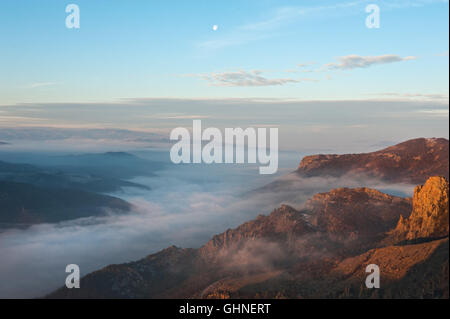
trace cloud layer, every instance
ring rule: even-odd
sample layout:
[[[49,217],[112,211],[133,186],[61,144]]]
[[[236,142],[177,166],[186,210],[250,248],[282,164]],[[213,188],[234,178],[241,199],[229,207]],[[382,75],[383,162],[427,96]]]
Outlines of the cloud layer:
[[[301,81],[291,78],[272,78],[272,79],[262,76],[263,71],[255,70],[247,71],[241,70],[241,71],[214,73],[201,75],[201,77],[209,82],[213,86],[221,86],[230,87],[239,86],[243,87],[260,86],[271,86],[284,85],[290,83],[297,83]]]
[[[361,56],[353,54],[351,55],[343,56],[338,58],[339,63],[329,63],[325,65],[325,68],[331,70],[339,69],[342,70],[349,70],[359,68],[366,68],[375,65],[382,64],[386,64],[405,61],[415,60],[417,58],[413,56],[401,57],[399,55],[389,54],[377,56]]]

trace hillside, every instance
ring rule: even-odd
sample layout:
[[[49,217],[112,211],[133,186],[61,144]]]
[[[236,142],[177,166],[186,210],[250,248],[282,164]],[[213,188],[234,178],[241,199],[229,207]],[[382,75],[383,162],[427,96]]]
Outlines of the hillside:
[[[126,212],[131,208],[130,204],[124,201],[114,197],[73,189],[41,188],[29,184],[0,181],[0,227],[17,226],[23,226],[40,223],[52,223],[85,217],[103,215],[108,211],[121,213]]]
[[[392,297],[401,298],[410,294],[419,297],[448,297],[448,239],[434,240],[430,237],[427,243],[383,247],[382,243],[390,234],[385,232],[400,219],[408,219],[411,211],[411,200],[387,195],[374,190],[364,189],[338,189],[314,196],[304,210],[298,211],[286,205],[275,210],[268,216],[263,216],[214,237],[200,249],[184,249],[172,247],[138,261],[126,264],[110,266],[81,278],[81,289],[70,290],[62,288],[47,297],[51,298],[285,298],[317,298]],[[373,262],[382,267],[383,288],[379,290],[370,290],[364,287],[365,265]],[[432,229],[448,228],[448,219],[434,218],[432,223],[425,224]],[[437,187],[432,178],[428,187],[434,188],[432,193],[439,197],[446,191]],[[415,197],[412,206],[417,208],[418,202],[435,201],[431,196]],[[445,207],[439,207],[434,214],[445,215]]]
[[[118,191],[123,187],[133,187],[137,188],[148,189],[146,186],[124,180],[119,179],[110,176],[104,172],[105,168],[98,172],[92,166],[89,170],[81,168],[76,169],[68,167],[56,167],[52,166],[42,167],[26,164],[19,164],[0,161],[0,181],[4,181],[29,184],[39,187],[48,188],[68,188],[101,193]],[[118,170],[118,168],[108,168],[112,171]]]

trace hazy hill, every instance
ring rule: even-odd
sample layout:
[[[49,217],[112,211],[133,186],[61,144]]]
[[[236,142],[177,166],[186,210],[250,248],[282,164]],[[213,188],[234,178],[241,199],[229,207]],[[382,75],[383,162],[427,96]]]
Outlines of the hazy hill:
[[[19,164],[0,161],[0,181],[5,181],[31,184],[35,186],[50,188],[72,188],[95,192],[113,192],[118,190],[123,187],[134,187],[148,189],[146,186],[119,179],[114,176],[123,175],[125,173],[116,173],[122,168],[107,166],[97,168],[101,164],[93,162],[88,168],[81,166],[79,167],[75,166],[75,162],[71,162],[70,166],[52,166],[48,165],[44,167],[25,164]],[[79,165],[84,165],[81,160]]]
[[[129,176],[149,166],[152,163],[126,153],[106,153],[99,154],[72,156],[54,158],[54,162],[47,161],[45,166],[37,166],[26,164],[17,164],[0,161],[0,224],[1,228],[24,226],[40,223],[52,223],[85,217],[101,215],[107,213],[122,213],[130,210],[130,205],[124,201],[114,197],[103,195],[99,193],[119,191],[122,187],[135,187],[148,189],[148,187],[120,179],[114,176]]]
[[[165,163],[154,161],[150,161],[125,152],[108,152],[106,153],[80,154],[75,155],[57,156],[48,159],[47,164],[52,166],[62,171],[72,173],[91,174],[109,178],[124,179],[129,179],[138,176],[153,176],[157,170],[163,169]]]
[[[131,207],[127,202],[110,196],[103,195],[72,189],[63,189],[41,188],[32,185],[20,183],[0,181],[0,225],[4,226],[14,226],[27,225],[39,223],[52,223],[85,217],[103,215],[109,210],[112,212],[121,213],[128,211]]]

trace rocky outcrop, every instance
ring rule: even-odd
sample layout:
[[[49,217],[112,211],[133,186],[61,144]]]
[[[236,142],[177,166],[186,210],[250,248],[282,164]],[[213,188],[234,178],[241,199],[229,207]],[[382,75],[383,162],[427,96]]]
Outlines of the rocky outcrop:
[[[276,209],[268,216],[260,215],[254,220],[245,223],[235,229],[229,229],[225,232],[215,236],[205,245],[200,250],[200,254],[204,256],[215,256],[222,251],[232,249],[236,249],[243,246],[246,242],[264,239],[266,241],[285,243],[289,241],[307,234],[314,232],[314,228],[306,221],[302,213],[287,205],[282,205],[280,208]]]
[[[306,209],[310,212],[312,224],[320,230],[327,233],[332,240],[338,240],[353,241],[357,240],[361,243],[374,240],[395,226],[399,218],[408,217],[411,210],[411,200],[408,198],[404,198],[388,195],[373,189],[365,188],[357,188],[353,189],[345,188],[339,188],[326,193],[317,194],[306,203]]]
[[[441,138],[432,138],[430,139],[420,138],[401,143],[376,152],[361,154],[329,155],[316,155],[304,157],[298,168],[297,173],[304,177],[321,176],[342,176],[347,174],[369,176],[393,182],[403,182],[417,184],[424,183],[429,176],[439,175],[448,178],[449,174],[449,140]]]
[[[397,242],[405,240],[410,241],[424,239],[432,239],[444,237],[449,235],[449,185],[448,180],[443,177],[430,177],[424,185],[416,186],[413,199],[413,209],[409,218],[405,219],[401,217],[396,228],[391,235]]]

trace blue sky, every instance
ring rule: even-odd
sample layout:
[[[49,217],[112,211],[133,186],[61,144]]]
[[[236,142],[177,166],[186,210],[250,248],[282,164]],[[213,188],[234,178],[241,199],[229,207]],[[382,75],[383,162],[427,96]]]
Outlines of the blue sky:
[[[448,0],[360,1],[356,0],[328,1],[319,0],[275,1],[113,1],[91,0],[66,1],[44,0],[39,1],[5,0],[0,2],[0,37],[2,44],[0,55],[0,106],[28,102],[78,102],[109,101],[122,98],[166,97],[175,98],[247,98],[252,97],[309,100],[329,100],[391,98],[418,98],[448,100]],[[81,28],[76,30],[65,28],[65,6],[70,3],[78,4],[81,12]],[[370,3],[379,4],[381,24],[380,29],[367,29],[365,6]],[[219,28],[214,32],[213,25]]]

